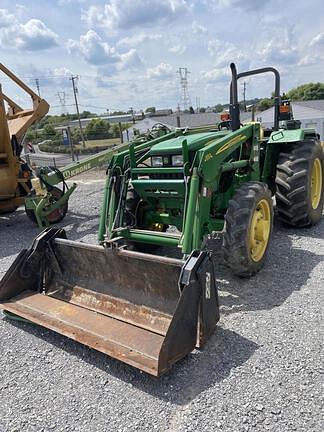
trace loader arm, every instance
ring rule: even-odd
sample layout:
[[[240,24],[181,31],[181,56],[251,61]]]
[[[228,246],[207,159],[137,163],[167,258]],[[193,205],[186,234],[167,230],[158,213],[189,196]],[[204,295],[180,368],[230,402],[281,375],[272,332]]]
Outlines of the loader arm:
[[[198,159],[197,168],[193,168],[189,186],[188,204],[185,210],[184,222],[184,228],[182,236],[182,252],[187,255],[193,249],[201,248],[204,235],[216,230],[221,230],[223,225],[223,219],[211,218],[211,213],[213,198],[216,192],[219,198],[218,205],[227,207],[228,201],[232,196],[233,190],[243,181],[259,178],[259,146],[260,124],[249,124],[232,133],[219,139],[212,141],[206,146],[198,151],[197,158]],[[229,189],[228,193],[220,193],[219,189],[221,177],[223,173],[233,172],[235,174],[239,169],[241,172],[233,182],[232,188]],[[242,150],[242,145],[246,145],[246,150]]]
[[[56,210],[61,208],[65,205],[76,188],[78,184],[74,183],[69,187],[65,184],[65,181],[94,168],[109,162],[113,156],[118,151],[123,151],[128,145],[120,145],[90,156],[78,162],[71,163],[60,169],[46,166],[39,169],[37,177],[32,180],[33,192],[29,196],[25,197],[25,207],[29,216],[36,221],[39,227],[42,228],[49,226],[50,223],[47,216]],[[53,200],[52,189],[62,182],[64,187],[60,198]]]
[[[256,180],[258,177],[258,172],[260,128],[259,123],[249,124],[222,138],[211,142],[205,147],[198,152],[198,174],[203,180],[204,186],[216,190],[218,186],[219,179],[222,172],[235,170],[239,168],[248,167],[254,173]],[[232,153],[241,148],[243,143],[249,143],[248,152],[245,156],[241,151],[238,159],[231,161],[226,161]]]

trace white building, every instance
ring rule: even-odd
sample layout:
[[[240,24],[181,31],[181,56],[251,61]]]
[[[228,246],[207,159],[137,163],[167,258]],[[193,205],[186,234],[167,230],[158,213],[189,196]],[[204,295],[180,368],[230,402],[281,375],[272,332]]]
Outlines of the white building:
[[[304,128],[314,128],[320,135],[322,142],[324,139],[324,100],[316,100],[312,101],[303,101],[291,102],[294,119],[301,121],[301,126]],[[262,112],[257,115],[264,127],[272,127],[274,118],[274,109],[273,107],[269,109]]]

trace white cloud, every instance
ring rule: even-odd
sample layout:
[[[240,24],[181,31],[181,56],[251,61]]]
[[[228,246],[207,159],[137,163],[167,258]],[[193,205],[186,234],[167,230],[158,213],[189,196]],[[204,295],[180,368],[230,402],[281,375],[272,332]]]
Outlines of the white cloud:
[[[186,46],[179,44],[174,46],[173,46],[168,49],[168,51],[174,54],[181,55],[185,52],[187,48],[186,47]]]
[[[48,71],[48,75],[53,76],[53,79],[49,80],[52,82],[50,84],[55,83],[55,84],[58,88],[65,89],[70,89],[71,87],[71,81],[68,79],[74,74],[72,70],[68,68],[64,67],[57,67],[59,68],[55,68]],[[41,83],[42,87],[44,85],[42,81]],[[45,84],[48,84],[48,81],[47,83],[45,79]],[[39,75],[42,75],[41,71]]]
[[[0,9],[0,29],[8,27],[15,19],[13,15],[9,13],[6,9]]]
[[[311,41],[309,45],[312,46],[323,46],[324,48],[324,32],[317,34]]]
[[[209,54],[213,57],[213,63],[216,68],[222,68],[226,67],[229,68],[230,62],[236,62],[240,69],[246,69],[250,66],[250,62],[251,56],[249,52],[245,52],[242,48],[240,49],[235,45],[231,43],[217,39],[213,39],[208,41],[207,45]]]
[[[220,8],[233,8],[244,9],[248,11],[251,11],[262,8],[271,2],[271,0],[214,0],[213,3],[215,7]]]
[[[76,51],[80,53],[88,63],[95,65],[101,65],[109,63],[115,63],[120,60],[117,54],[116,55],[116,50],[107,43],[103,41],[99,35],[93,30],[89,30],[86,34],[80,36],[79,42],[71,39],[67,43],[67,47],[70,53]]]
[[[290,64],[297,64],[300,58],[300,54],[296,47],[289,43],[285,43],[284,41],[276,41],[272,40],[265,44],[264,48],[259,51],[260,55],[266,63],[276,63],[289,65]]]
[[[141,33],[137,34],[134,34],[128,37],[126,37],[122,39],[117,42],[117,46],[124,47],[122,46],[129,47],[135,47],[144,43],[148,41],[154,41],[161,40],[163,36],[160,34],[150,34]]]
[[[305,47],[304,54],[300,59],[298,63],[299,66],[308,66],[315,65],[321,63],[324,59],[324,32],[322,32],[313,37],[307,46]]]
[[[58,5],[60,6],[64,6],[68,4],[78,3],[81,4],[86,3],[87,0],[57,0]]]
[[[139,68],[143,65],[142,61],[137,52],[136,49],[130,49],[129,51],[120,55],[120,60],[119,69],[122,70],[135,70]]]
[[[224,44],[228,44],[228,42],[225,43],[218,39],[212,39],[214,40],[210,40],[207,42],[207,46],[209,54],[213,56],[218,56],[224,49]]]
[[[52,69],[51,74],[53,74],[54,77],[71,77],[73,74],[71,70],[67,68],[63,67],[58,67],[60,68],[56,68]]]
[[[301,66],[308,66],[318,64],[318,62],[323,61],[324,59],[324,55],[321,55],[307,54],[299,60],[298,65]]]
[[[229,68],[214,68],[214,69],[207,71],[203,73],[203,79],[207,81],[207,83],[214,83],[227,81],[229,80],[230,72]]]
[[[141,66],[142,62],[136,50],[133,48],[127,52],[121,54],[116,51],[115,47],[110,46],[107,42],[103,41],[101,37],[93,30],[89,30],[86,34],[80,36],[79,41],[70,39],[66,44],[67,48],[70,53],[77,52],[90,64],[101,67],[101,66],[105,66],[105,71],[111,73],[117,69],[119,70],[128,69],[135,69]]]
[[[205,35],[208,31],[206,27],[200,24],[196,21],[193,21],[192,24],[192,30],[194,34]]]
[[[39,19],[31,19],[24,23],[19,22],[17,18],[4,9],[0,9],[0,46],[4,47],[12,47],[22,51],[24,50],[29,51],[35,51],[47,49],[52,47],[58,45],[58,35],[50,29]]]
[[[163,63],[161,63],[155,67],[147,69],[147,76],[149,79],[153,79],[162,80],[167,79],[173,76],[174,74],[173,68],[170,64],[161,62]]]
[[[91,6],[87,11],[83,11],[82,17],[90,27],[100,26],[109,30],[122,29],[129,29],[133,27],[145,25],[150,26],[159,21],[169,21],[188,11],[188,6],[186,0],[125,0],[121,1],[117,0],[111,0],[103,6]]]
[[[31,51],[40,50],[50,48],[58,44],[58,35],[51,30],[41,21],[37,19],[32,19],[25,23],[18,26],[16,35],[13,35],[13,39],[15,44],[19,49],[23,50],[25,49]]]

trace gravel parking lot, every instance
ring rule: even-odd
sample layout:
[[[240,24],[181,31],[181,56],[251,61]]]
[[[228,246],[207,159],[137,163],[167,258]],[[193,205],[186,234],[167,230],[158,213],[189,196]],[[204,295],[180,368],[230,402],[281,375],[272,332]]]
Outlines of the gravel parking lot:
[[[221,319],[216,332],[203,351],[194,352],[174,367],[166,376],[156,379],[55,333],[31,324],[11,321],[0,315],[0,432],[57,431],[229,431],[293,431],[314,432],[323,430],[323,315],[322,311],[324,279],[324,219],[317,227],[297,231],[285,228],[276,222],[267,266],[251,280],[241,280],[233,277],[223,265],[220,256],[217,268],[221,305]],[[102,173],[96,172],[81,178],[77,192],[72,195],[69,214],[64,221],[69,238],[95,243],[103,186]],[[15,213],[0,219],[0,279],[22,247],[28,247],[38,231],[26,217],[22,208]]]

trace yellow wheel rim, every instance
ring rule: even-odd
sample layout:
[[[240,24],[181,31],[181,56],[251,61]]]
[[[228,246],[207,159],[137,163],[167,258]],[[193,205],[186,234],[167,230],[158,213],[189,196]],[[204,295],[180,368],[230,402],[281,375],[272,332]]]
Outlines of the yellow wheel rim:
[[[251,259],[255,262],[259,262],[263,257],[265,253],[267,246],[269,242],[271,227],[271,212],[270,205],[268,201],[262,198],[258,203],[254,211],[251,222],[250,226],[249,235],[249,247]]]
[[[321,161],[317,158],[314,161],[311,173],[311,200],[312,208],[315,209],[318,207],[321,199],[323,178],[322,167]]]

